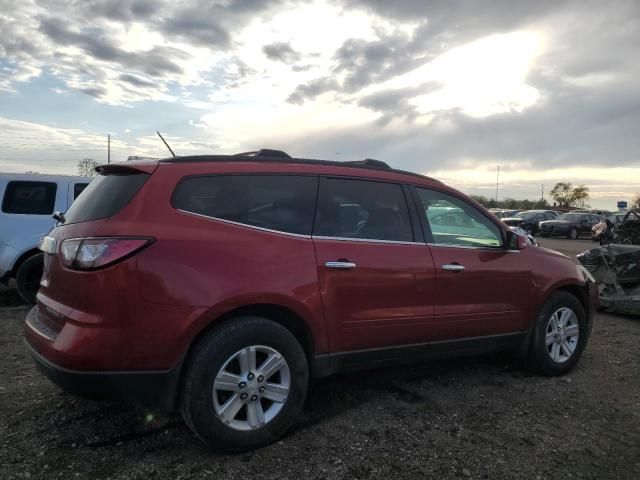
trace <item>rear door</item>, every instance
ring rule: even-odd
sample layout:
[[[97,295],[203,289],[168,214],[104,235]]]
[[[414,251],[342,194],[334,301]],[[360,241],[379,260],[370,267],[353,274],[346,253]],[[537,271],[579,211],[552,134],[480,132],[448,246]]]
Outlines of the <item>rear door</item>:
[[[406,188],[396,183],[338,177],[321,179],[319,200],[313,239],[316,253],[319,282],[329,335],[331,352],[341,352],[423,342],[429,339],[429,324],[434,318],[434,268],[433,261],[410,214]]]
[[[432,189],[415,187],[416,200],[425,231],[430,253],[425,253],[434,259],[436,280],[434,334],[441,340],[501,334],[525,330],[528,324],[527,311],[531,288],[530,274],[520,259],[521,251],[510,251],[504,248],[501,230],[485,213],[458,197]],[[450,216],[443,217],[441,212],[447,209],[456,213],[455,218]]]

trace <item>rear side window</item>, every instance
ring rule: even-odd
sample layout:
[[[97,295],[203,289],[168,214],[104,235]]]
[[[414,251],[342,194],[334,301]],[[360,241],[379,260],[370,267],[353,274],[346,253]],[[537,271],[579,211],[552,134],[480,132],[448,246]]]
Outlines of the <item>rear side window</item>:
[[[401,186],[397,184],[360,180],[328,178],[319,213],[319,223],[317,235],[332,237],[394,241],[413,241],[413,233],[405,197]]]
[[[134,197],[150,176],[149,174],[138,172],[112,174],[100,174],[87,186],[82,195],[71,206],[65,214],[65,224],[84,222],[111,217],[123,209]]]
[[[6,213],[19,214],[45,215],[53,213],[57,188],[57,184],[52,182],[12,181],[7,184],[2,204],[2,211]]]
[[[87,183],[75,183],[73,189],[73,196],[74,200],[84,191],[89,184]]]
[[[177,209],[202,215],[278,231],[306,235],[311,235],[315,208],[318,178],[311,176],[285,175],[214,175],[216,176],[191,177],[180,182],[173,195],[173,206]]]

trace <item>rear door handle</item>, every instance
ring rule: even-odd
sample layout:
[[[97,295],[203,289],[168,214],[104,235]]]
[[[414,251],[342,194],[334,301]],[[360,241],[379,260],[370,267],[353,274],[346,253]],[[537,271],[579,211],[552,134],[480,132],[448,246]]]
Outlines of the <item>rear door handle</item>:
[[[465,266],[457,264],[446,264],[441,266],[442,270],[456,272],[460,272],[465,270]]]
[[[352,262],[344,261],[329,261],[325,263],[326,268],[339,269],[352,269],[356,268],[356,264]]]

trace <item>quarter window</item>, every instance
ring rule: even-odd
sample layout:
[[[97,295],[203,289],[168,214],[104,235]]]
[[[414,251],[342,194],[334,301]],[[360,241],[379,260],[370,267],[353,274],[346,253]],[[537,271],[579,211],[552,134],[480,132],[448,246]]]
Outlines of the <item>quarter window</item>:
[[[53,213],[57,188],[57,184],[52,182],[12,181],[7,184],[2,204],[2,211],[6,213],[17,214],[47,215]]]
[[[437,244],[457,246],[486,247],[500,247],[502,243],[502,236],[499,228],[479,211],[465,202],[448,194],[421,188],[416,188],[421,206],[421,212],[431,231],[433,242]]]
[[[268,175],[219,175],[187,178],[178,185],[173,196],[173,205],[177,209],[243,224],[291,233],[307,235],[311,234],[316,202],[318,178],[311,176],[289,175]]]
[[[413,234],[405,197],[401,186],[397,184],[360,180],[328,178],[319,213],[318,235],[323,236],[346,238],[397,241],[413,241]]]
[[[83,192],[88,185],[88,183],[78,183],[74,184],[73,189],[74,200]]]

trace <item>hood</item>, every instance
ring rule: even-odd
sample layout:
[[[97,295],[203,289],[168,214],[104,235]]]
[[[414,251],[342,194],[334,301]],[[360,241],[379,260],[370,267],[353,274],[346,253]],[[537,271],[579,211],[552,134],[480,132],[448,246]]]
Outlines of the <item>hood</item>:
[[[526,222],[526,220],[522,218],[514,217],[511,217],[507,218],[502,218],[502,221],[510,225],[513,224],[518,224]]]

